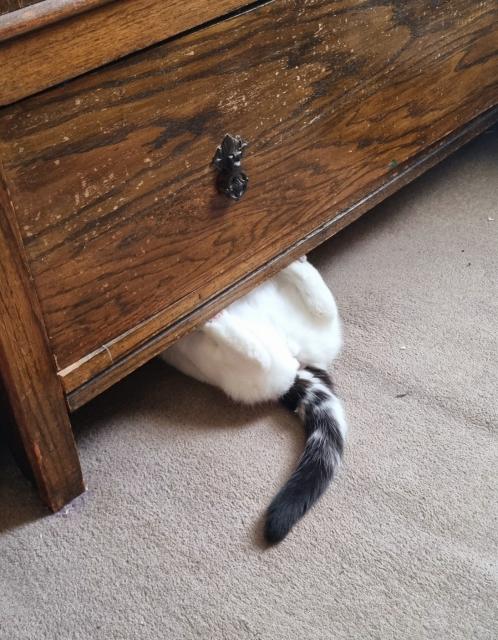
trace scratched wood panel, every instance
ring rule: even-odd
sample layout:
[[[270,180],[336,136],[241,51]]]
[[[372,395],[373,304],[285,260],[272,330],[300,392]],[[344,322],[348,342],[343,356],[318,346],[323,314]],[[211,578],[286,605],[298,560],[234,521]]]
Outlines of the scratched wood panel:
[[[178,339],[213,316],[232,302],[268,278],[272,276],[296,259],[307,253],[357,219],[363,214],[432,167],[494,124],[498,121],[498,107],[494,107],[475,118],[419,154],[396,170],[380,186],[327,220],[321,225],[256,270],[251,272],[231,286],[198,306],[189,314],[168,325],[156,334],[147,338],[135,349],[124,357],[114,361],[97,375],[67,394],[66,399],[70,410],[74,411],[161,352]],[[99,360],[95,357],[94,364]],[[71,379],[66,377],[65,382]]]
[[[393,174],[431,145],[498,102],[498,5],[492,0],[482,2],[417,0],[408,5],[398,1],[312,1],[276,0],[267,6],[134,56],[3,110],[0,114],[0,149],[51,343],[66,390],[71,391],[222,290],[256,270],[334,216],[382,186]],[[248,193],[237,205],[216,194],[210,160],[226,131],[241,135],[250,142],[245,165],[250,181]]]
[[[0,42],[30,31],[36,30],[59,21],[69,18],[89,10],[97,8],[102,5],[115,0],[29,0],[18,2],[4,1],[0,0]],[[37,67],[36,60],[32,60],[33,65]]]
[[[0,15],[15,11],[40,2],[42,0],[0,0]]]
[[[57,376],[36,297],[25,261],[8,191],[0,173],[0,407],[2,420],[13,418],[11,426],[11,440],[29,466],[42,498],[51,509],[55,511],[84,490],[82,475],[61,383]]]
[[[79,75],[112,61],[236,10],[247,4],[247,0],[115,0],[44,0],[15,12],[0,15],[0,65],[2,72],[0,87],[0,105],[6,105]]]

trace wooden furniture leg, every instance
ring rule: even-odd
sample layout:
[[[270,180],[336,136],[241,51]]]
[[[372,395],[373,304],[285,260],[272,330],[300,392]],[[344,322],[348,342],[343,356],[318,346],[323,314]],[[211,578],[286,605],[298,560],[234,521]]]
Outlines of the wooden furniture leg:
[[[5,392],[25,454],[42,498],[49,508],[55,511],[85,490],[67,407],[61,386],[56,373],[55,363],[50,352],[36,296],[32,284],[12,214],[12,207],[4,181],[0,185],[0,372]]]

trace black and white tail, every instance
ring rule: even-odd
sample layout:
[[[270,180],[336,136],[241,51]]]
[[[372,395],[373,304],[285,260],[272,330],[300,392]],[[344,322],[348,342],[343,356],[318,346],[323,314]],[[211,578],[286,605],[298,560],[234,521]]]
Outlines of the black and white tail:
[[[295,471],[270,504],[267,512],[265,528],[265,538],[269,543],[274,544],[282,541],[294,525],[322,495],[333,478],[340,463],[347,427],[341,402],[335,395],[330,377],[323,369],[307,367],[298,371],[292,387],[280,400],[289,409],[296,412],[303,421],[307,438],[305,448]]]

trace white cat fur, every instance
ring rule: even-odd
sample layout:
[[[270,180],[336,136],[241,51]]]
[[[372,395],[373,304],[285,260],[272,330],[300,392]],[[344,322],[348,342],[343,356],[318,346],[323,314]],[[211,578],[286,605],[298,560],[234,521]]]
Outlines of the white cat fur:
[[[326,370],[341,348],[341,327],[334,297],[318,272],[306,259],[302,258],[292,263],[275,276],[232,304],[201,327],[178,341],[161,355],[163,359],[186,374],[202,381],[219,387],[235,400],[247,403],[275,400],[287,392],[293,383],[298,369],[308,365]]]

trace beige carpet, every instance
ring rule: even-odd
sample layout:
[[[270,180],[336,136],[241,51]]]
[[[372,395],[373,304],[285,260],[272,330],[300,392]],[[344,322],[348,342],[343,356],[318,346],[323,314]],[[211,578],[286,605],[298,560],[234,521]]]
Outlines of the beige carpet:
[[[346,346],[334,376],[345,401],[351,429],[344,469],[333,488],[281,546],[266,551],[260,544],[260,516],[293,465],[302,446],[302,432],[294,418],[275,406],[237,407],[216,391],[186,378],[154,361],[81,411],[74,421],[89,492],[63,513],[48,517],[4,451],[0,460],[0,636],[2,640],[108,639],[319,640],[366,639],[489,640],[498,638],[497,420],[498,135],[488,133],[319,249],[311,257],[334,290],[344,318]]]

